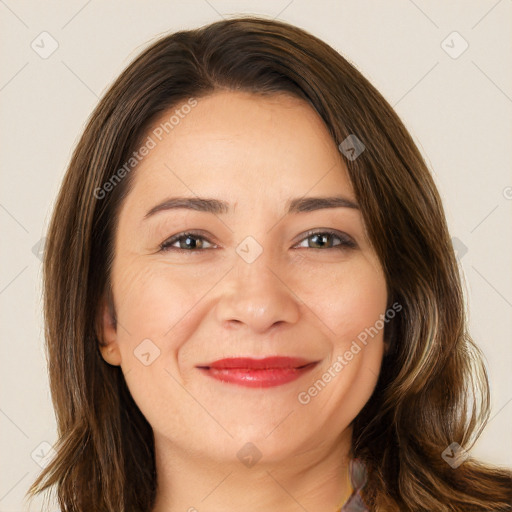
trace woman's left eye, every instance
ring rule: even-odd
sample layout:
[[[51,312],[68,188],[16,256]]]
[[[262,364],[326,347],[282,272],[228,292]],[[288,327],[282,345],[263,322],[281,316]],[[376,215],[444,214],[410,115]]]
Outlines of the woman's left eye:
[[[315,231],[307,233],[307,236],[302,240],[301,244],[306,242],[306,248],[319,249],[337,249],[356,248],[357,245],[353,239],[346,234],[341,232],[328,230],[329,231]],[[338,239],[338,244],[333,242]],[[300,245],[297,247],[305,247]]]

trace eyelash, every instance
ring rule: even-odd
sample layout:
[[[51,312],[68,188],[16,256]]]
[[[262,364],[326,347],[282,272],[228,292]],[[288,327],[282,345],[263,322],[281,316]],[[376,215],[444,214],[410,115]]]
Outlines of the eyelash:
[[[339,239],[340,243],[331,247],[327,247],[326,249],[310,247],[305,247],[305,249],[330,250],[336,250],[352,249],[357,247],[357,244],[347,235],[341,232],[330,230],[315,230],[311,231],[308,231],[305,235],[299,242],[300,243],[315,235],[328,235]],[[183,249],[176,247],[172,247],[173,244],[181,240],[192,236],[195,239],[201,239],[208,242],[210,244],[215,245],[200,233],[192,231],[187,231],[173,236],[161,244],[160,245],[160,251],[163,252],[172,251],[192,253],[193,252],[200,252],[212,249],[213,248],[199,249]]]

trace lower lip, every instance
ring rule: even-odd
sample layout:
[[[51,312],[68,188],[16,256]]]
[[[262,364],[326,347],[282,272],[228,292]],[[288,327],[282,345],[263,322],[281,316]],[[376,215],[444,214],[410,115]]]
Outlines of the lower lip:
[[[312,369],[316,364],[315,362],[301,368],[284,368],[262,369],[248,369],[232,368],[228,369],[200,368],[204,372],[209,376],[223,382],[254,388],[268,388],[283,385],[293,381],[299,378]]]

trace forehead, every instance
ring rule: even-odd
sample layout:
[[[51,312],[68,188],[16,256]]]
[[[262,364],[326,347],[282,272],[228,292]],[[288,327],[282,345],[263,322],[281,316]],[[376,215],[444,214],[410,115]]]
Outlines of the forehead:
[[[227,193],[233,198],[259,197],[284,203],[291,196],[341,193],[354,200],[353,192],[345,165],[334,142],[321,118],[305,100],[286,94],[265,96],[242,92],[221,91],[196,100],[195,106],[183,108],[191,103],[186,100],[165,112],[151,124],[143,140],[151,139],[153,147],[136,168],[132,192],[138,198],[145,196],[156,198],[171,193],[225,197]]]

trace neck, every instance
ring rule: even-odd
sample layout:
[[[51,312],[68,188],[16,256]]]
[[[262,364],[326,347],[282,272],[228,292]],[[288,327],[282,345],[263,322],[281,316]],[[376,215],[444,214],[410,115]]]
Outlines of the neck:
[[[336,512],[352,493],[348,467],[350,458],[351,428],[349,428],[331,444],[326,443],[283,460],[266,462],[263,456],[253,467],[246,467],[236,457],[232,460],[216,460],[194,457],[178,448],[167,440],[160,438],[155,434],[155,447],[158,487],[155,505],[152,512],[218,512],[235,511],[254,512],[264,510],[271,512],[290,512],[300,510],[313,510],[317,512]]]

